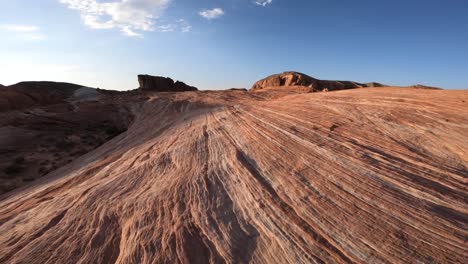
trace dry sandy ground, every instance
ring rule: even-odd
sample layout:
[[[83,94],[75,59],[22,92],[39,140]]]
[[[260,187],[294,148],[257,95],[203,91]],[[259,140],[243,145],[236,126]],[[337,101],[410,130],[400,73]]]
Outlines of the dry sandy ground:
[[[199,92],[151,94],[127,132],[44,178],[0,198],[0,263],[295,263],[468,263],[467,239],[468,235],[468,92],[388,88],[371,88],[325,93],[267,96],[238,91],[224,92]]]

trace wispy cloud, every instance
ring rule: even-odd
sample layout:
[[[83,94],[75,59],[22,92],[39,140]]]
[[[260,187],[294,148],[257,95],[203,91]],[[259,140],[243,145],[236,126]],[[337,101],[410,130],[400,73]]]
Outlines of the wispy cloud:
[[[46,38],[45,35],[38,33],[34,33],[36,34],[22,34],[20,37],[26,40],[36,41],[43,40]]]
[[[4,25],[0,25],[0,29],[4,30],[2,31],[17,32],[34,32],[39,30],[39,27],[31,25],[27,25],[11,24],[2,24]]]
[[[190,32],[192,27],[191,26],[185,19],[180,19],[172,23],[162,24],[158,26],[157,26],[156,30],[160,32],[172,32],[179,31],[185,33]]]
[[[164,31],[171,31],[164,25],[155,26],[155,20],[158,19],[167,7],[173,0],[129,0],[109,1],[87,0],[60,0],[61,3],[65,4],[68,8],[79,11],[84,24],[93,29],[111,29],[116,28],[126,35],[134,37],[142,37],[143,32],[159,30]],[[185,30],[187,26],[181,27],[181,31]],[[172,28],[177,28],[173,26]]]
[[[0,31],[1,31],[5,32],[15,37],[27,40],[40,40],[45,39],[45,36],[40,32],[40,28],[36,26],[32,25],[16,24],[3,24],[1,25],[0,26]]]
[[[273,0],[256,0],[253,2],[257,5],[265,7],[266,6],[272,4]]]
[[[181,29],[181,32],[186,33],[190,32],[192,28],[192,27],[191,25],[187,25],[185,27],[184,25]]]
[[[219,18],[220,17],[224,15],[226,13],[220,8],[214,8],[212,9],[206,9],[199,12],[199,15],[206,19],[210,20]]]

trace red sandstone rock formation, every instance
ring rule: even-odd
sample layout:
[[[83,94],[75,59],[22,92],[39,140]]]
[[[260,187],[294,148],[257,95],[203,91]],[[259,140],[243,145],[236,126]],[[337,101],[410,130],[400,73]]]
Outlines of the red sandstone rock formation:
[[[270,87],[295,86],[310,86],[316,84],[318,80],[304,74],[296,72],[284,72],[284,73],[272,75],[255,83],[252,88],[253,90],[266,88]]]
[[[467,181],[468,161],[468,92],[391,88],[368,88],[334,92],[282,95],[276,91],[256,93],[234,91],[185,93],[144,93],[148,98],[131,105],[136,117],[126,132],[36,182],[0,197],[0,263],[342,263],[468,263],[466,244],[468,225]],[[134,93],[114,99],[114,105],[121,105],[141,93]]]
[[[342,90],[349,89],[367,87],[381,87],[386,86],[379,83],[368,83],[366,84],[348,81],[339,81],[319,80],[311,77],[302,73],[290,71],[279,74],[272,75],[266,78],[256,82],[251,89],[253,91],[271,88],[294,87],[308,87],[310,92],[321,91],[325,89],[328,91]]]

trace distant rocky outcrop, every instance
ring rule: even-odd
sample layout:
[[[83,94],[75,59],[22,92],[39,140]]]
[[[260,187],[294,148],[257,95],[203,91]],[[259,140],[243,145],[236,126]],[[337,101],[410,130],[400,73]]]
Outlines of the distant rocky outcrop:
[[[440,90],[444,90],[441,88],[429,86],[418,84],[417,85],[413,85],[408,87],[409,88],[424,89]]]
[[[229,88],[231,89],[227,89],[230,91],[249,91],[245,88]]]
[[[376,82],[368,82],[370,83],[365,83],[365,86],[368,87],[385,87],[389,85],[387,85]]]
[[[302,73],[291,71],[273,75],[256,82],[250,90],[261,90],[266,88],[283,87],[297,87],[297,86],[310,88],[310,92],[323,91],[329,91],[351,89],[355,88],[370,87],[382,87],[386,85],[378,83],[360,83],[349,81],[319,80]]]
[[[271,87],[283,87],[294,86],[308,86],[312,85],[318,81],[318,80],[304,74],[296,72],[284,72],[284,73],[272,75],[268,77],[256,82],[252,88],[253,90],[266,88]]]
[[[138,75],[138,80],[140,87],[138,89],[146,91],[167,92],[175,92],[194,91],[198,91],[197,87],[189,86],[183,82],[177,81],[172,80],[171,78],[165,77],[146,75]]]

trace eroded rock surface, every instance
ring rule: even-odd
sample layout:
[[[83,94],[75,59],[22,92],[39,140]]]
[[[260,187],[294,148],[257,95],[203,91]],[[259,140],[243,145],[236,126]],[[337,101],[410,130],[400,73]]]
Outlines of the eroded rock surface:
[[[256,82],[251,89],[253,91],[265,89],[289,87],[307,87],[309,92],[324,91],[332,91],[349,89],[367,87],[382,87],[386,85],[378,83],[360,83],[349,81],[339,81],[321,80],[313,78],[305,74],[297,72],[290,71],[279,74],[272,75]]]
[[[3,196],[0,202],[0,263],[468,263],[466,247],[468,212],[466,179],[468,171],[468,91],[447,91],[389,88],[370,88],[334,92],[267,96],[236,91],[150,94],[128,131],[52,173],[42,181]]]

